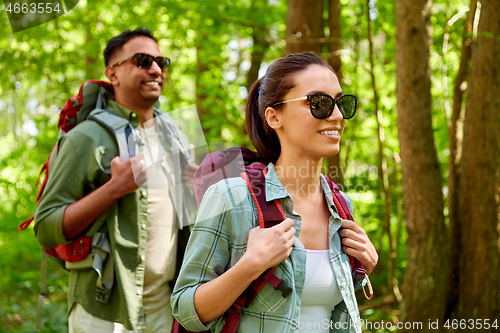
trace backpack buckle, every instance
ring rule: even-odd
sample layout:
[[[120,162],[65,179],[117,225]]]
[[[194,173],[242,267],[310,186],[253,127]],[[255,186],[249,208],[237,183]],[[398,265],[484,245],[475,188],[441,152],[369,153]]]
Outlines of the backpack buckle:
[[[225,157],[229,155],[230,153],[230,151],[228,150],[221,150],[220,152],[219,150],[219,154],[221,157]]]
[[[281,282],[278,287],[275,287],[275,290],[278,290],[282,292],[282,297],[285,298],[289,295],[292,290],[292,288],[288,287],[285,286],[284,281],[281,281]]]
[[[365,269],[361,268],[357,268],[353,271],[352,275],[354,282],[354,287],[358,289],[361,289],[362,287],[362,282],[365,277],[366,272]]]

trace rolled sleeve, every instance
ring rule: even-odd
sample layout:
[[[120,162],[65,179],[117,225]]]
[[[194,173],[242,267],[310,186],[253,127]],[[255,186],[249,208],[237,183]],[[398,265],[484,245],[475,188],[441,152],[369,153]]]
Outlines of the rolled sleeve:
[[[37,240],[43,248],[51,248],[60,244],[66,244],[72,241],[64,237],[63,228],[64,214],[68,205],[77,201],[84,196],[85,191],[86,175],[83,171],[82,159],[81,154],[70,132],[62,141],[58,153],[56,146],[51,154],[58,154],[50,158],[53,159],[49,165],[48,181],[36,211],[34,222],[35,222],[34,229]]]
[[[200,205],[200,209],[188,243],[182,267],[171,297],[172,311],[173,315],[185,329],[192,331],[200,331],[207,330],[217,322],[218,318],[206,323],[202,323],[196,311],[194,300],[196,289],[203,283],[214,279],[223,273],[230,263],[230,234],[232,219],[231,212],[226,211],[228,206],[223,194],[213,185],[206,192]]]
[[[54,209],[43,219],[43,223],[35,223],[35,234],[38,241],[43,248],[51,248],[59,244],[65,244],[71,242],[66,239],[63,233],[63,222],[65,210],[68,205],[66,205]],[[36,215],[34,220],[37,221]]]
[[[175,318],[180,322],[183,327],[190,331],[199,332],[208,330],[212,322],[207,323],[207,326],[203,324],[200,320],[195,308],[194,301],[194,297],[196,290],[201,284],[201,282],[195,286],[186,288],[180,293],[179,297],[174,297],[174,293],[172,296],[172,313]],[[182,311],[178,310],[182,309]]]

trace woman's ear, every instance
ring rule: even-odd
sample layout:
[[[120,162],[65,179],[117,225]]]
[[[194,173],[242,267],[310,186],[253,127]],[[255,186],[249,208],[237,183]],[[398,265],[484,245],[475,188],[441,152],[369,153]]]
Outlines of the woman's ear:
[[[281,112],[271,107],[267,107],[265,111],[265,118],[270,128],[275,129],[275,130],[282,127],[281,118]]]

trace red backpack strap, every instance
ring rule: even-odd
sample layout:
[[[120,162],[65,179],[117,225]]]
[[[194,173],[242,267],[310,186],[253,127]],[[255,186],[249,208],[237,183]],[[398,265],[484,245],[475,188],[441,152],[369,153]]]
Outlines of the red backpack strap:
[[[373,292],[364,267],[355,257],[349,256],[350,263],[352,270],[353,283],[355,288],[359,289],[363,289],[364,294],[367,299],[371,299],[373,295]],[[333,182],[325,174],[325,178],[331,190],[334,203],[336,207],[337,211],[342,219],[350,220],[355,222],[345,199],[341,193],[337,185]],[[366,279],[369,286],[370,293],[370,297],[368,297],[364,289],[363,279]]]
[[[269,228],[280,223],[285,219],[285,215],[278,199],[267,203],[265,196],[265,177],[267,170],[261,163],[257,163],[255,168],[250,167],[246,168],[246,172],[243,172],[239,175],[245,180],[256,207],[259,221],[260,228]],[[293,290],[284,286],[283,281],[273,273],[275,266],[268,269],[255,280],[250,285],[237,299],[230,308],[229,313],[221,333],[236,333],[241,317],[241,309],[250,305],[258,293],[266,283],[270,283],[275,289],[281,291],[284,298]]]

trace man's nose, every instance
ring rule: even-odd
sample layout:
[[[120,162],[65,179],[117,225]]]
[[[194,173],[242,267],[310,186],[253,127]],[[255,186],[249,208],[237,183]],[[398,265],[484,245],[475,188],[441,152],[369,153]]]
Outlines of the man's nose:
[[[156,61],[153,61],[152,65],[151,66],[148,71],[151,74],[155,74],[160,75],[164,72],[163,71]]]

